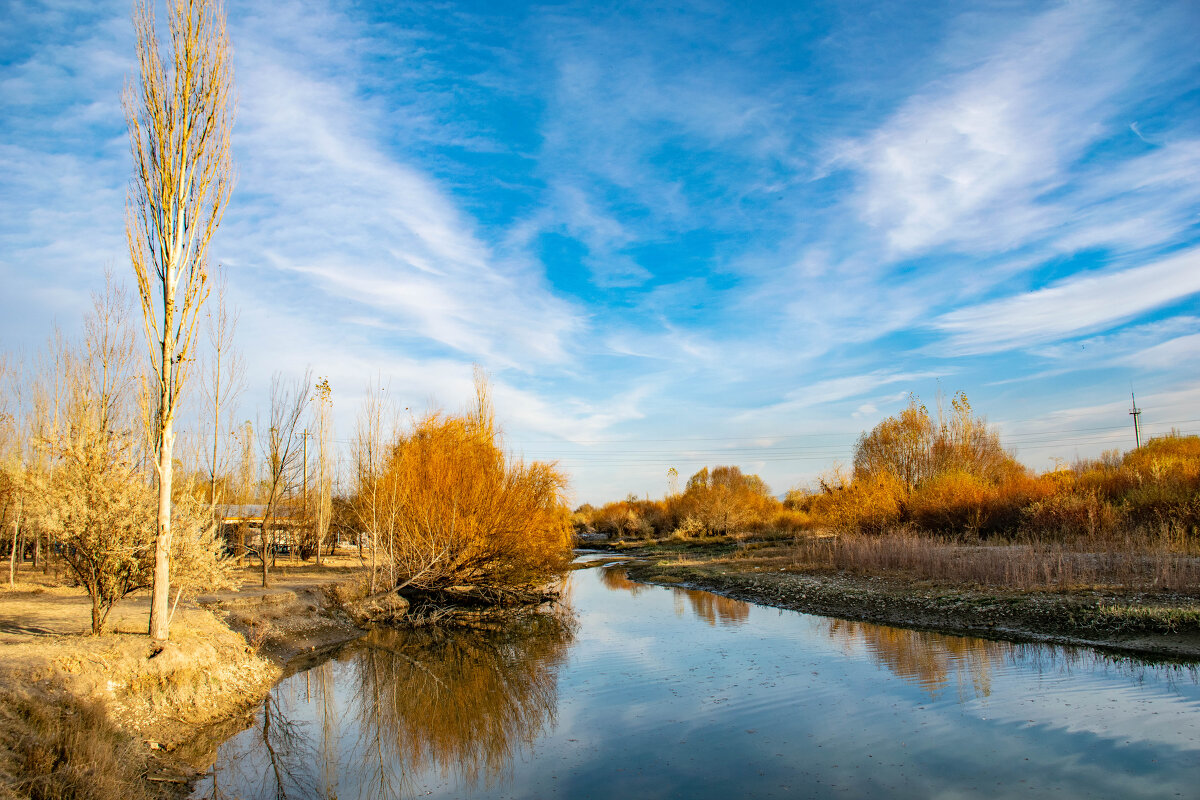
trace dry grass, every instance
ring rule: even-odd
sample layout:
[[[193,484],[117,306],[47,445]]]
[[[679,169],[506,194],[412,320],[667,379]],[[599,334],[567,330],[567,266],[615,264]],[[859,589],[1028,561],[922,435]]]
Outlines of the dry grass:
[[[72,700],[49,704],[36,695],[6,691],[0,694],[0,755],[3,759],[0,777],[12,797],[28,797],[34,800],[148,800],[153,796],[142,778],[147,768],[147,757],[139,741],[113,727],[100,703]]]
[[[160,741],[170,741],[180,728],[179,723],[202,725],[223,715],[232,701],[238,701],[249,686],[270,685],[278,669],[254,653],[245,640],[207,612],[198,610],[181,611],[172,627],[172,640],[158,652],[142,630],[96,636],[61,632],[67,620],[78,617],[78,599],[67,598],[40,618],[37,613],[25,616],[25,630],[15,631],[9,626],[0,640],[0,663],[6,682],[36,684],[44,689],[102,703],[111,719],[121,728]],[[0,602],[2,617],[11,619],[12,604]],[[144,615],[138,621],[144,626]]]
[[[52,575],[22,565],[15,587],[0,586],[0,797],[139,799],[154,795],[154,788],[141,779],[152,759],[146,740],[174,750],[172,758],[203,760],[207,751],[193,753],[189,737],[205,726],[258,701],[279,676],[279,667],[256,649],[277,628],[268,611],[251,610],[270,624],[254,627],[262,632],[258,642],[250,642],[207,611],[182,603],[172,625],[170,643],[157,653],[146,635],[149,600],[144,592],[118,603],[110,619],[111,633],[90,636],[90,603],[82,588],[62,585]],[[363,570],[356,553],[342,553],[318,567],[311,563],[281,561],[275,592],[309,589]],[[245,567],[243,593],[251,608],[264,591],[255,586],[257,573],[253,566]]]
[[[1196,591],[1200,586],[1200,558],[1174,549],[1172,535],[1078,539],[1073,541],[1034,540],[1014,543],[985,543],[969,545],[944,538],[900,532],[880,536],[846,535],[821,539],[806,537],[797,541],[794,563],[810,568],[831,568],[866,574],[895,573],[918,579],[1026,590],[1064,590],[1098,587],[1138,590]]]
[[[222,717],[265,691],[279,675],[279,668],[252,652],[243,638],[206,611],[181,607],[172,626],[172,640],[158,652],[145,634],[149,598],[143,596],[126,599],[112,613],[113,632],[98,636],[90,635],[90,601],[80,588],[48,585],[38,573],[29,572],[17,590],[0,592],[0,757],[0,782],[13,796],[44,798],[119,798],[133,800],[151,795],[141,779],[149,754],[143,739],[173,747],[197,728]]]

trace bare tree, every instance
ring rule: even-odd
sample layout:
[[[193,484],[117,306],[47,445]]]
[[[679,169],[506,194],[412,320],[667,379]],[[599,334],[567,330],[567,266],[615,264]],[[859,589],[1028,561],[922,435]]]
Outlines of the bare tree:
[[[112,272],[106,272],[104,293],[93,295],[93,310],[84,320],[84,361],[79,365],[85,372],[84,378],[95,396],[97,424],[102,432],[117,429],[128,430],[133,421],[130,412],[130,400],[136,377],[134,371],[135,346],[133,333],[128,322],[132,305],[127,291],[115,282]]]
[[[228,448],[223,445],[232,434],[236,407],[232,405],[245,386],[245,364],[240,352],[232,345],[238,321],[238,314],[229,310],[226,301],[227,283],[224,271],[218,268],[216,277],[214,302],[210,302],[207,317],[206,330],[210,351],[210,360],[205,392],[211,435],[211,448],[204,453],[208,475],[208,491],[211,516],[215,521],[220,493],[218,489],[218,476],[226,473],[228,466]]]
[[[316,543],[315,554],[317,566],[321,564],[322,550],[329,532],[332,507],[332,451],[333,441],[332,390],[327,378],[323,378],[315,385],[315,404],[317,451],[317,504],[314,522]]]
[[[259,555],[262,564],[262,587],[269,586],[269,556],[282,500],[294,485],[300,453],[297,437],[297,428],[309,399],[309,388],[312,384],[311,371],[306,371],[301,380],[289,384],[278,372],[272,379],[270,403],[271,424],[264,451],[267,472],[265,490],[266,496],[262,519]]]
[[[131,432],[101,428],[104,408],[98,398],[83,381],[73,385],[66,403],[65,424],[41,444],[57,463],[51,472],[34,476],[42,524],[64,543],[63,553],[73,575],[92,599],[92,634],[101,634],[109,611],[118,600],[149,583],[154,530],[152,490],[140,477]],[[73,357],[67,367],[78,374],[79,362]]]
[[[80,348],[58,337],[53,342],[55,384],[61,383],[56,415],[37,413],[37,444],[49,460],[48,468],[31,470],[29,495],[41,530],[57,534],[72,575],[92,599],[92,633],[99,634],[112,607],[128,593],[150,585],[156,529],[152,486],[139,462],[140,437],[133,410],[133,338],[128,327],[129,299],[109,281],[104,293],[95,297],[93,313],[84,320],[85,340]],[[172,555],[179,583],[176,603],[185,585],[216,587],[228,582],[212,527],[198,502],[189,496],[175,511],[180,531],[173,539]]]
[[[243,505],[254,502],[257,498],[257,473],[253,424],[247,419],[235,434],[240,448],[237,477],[235,487],[235,495],[238,503]],[[237,536],[235,547],[235,556],[240,564],[246,553],[245,535],[247,526],[244,520],[238,523]]]
[[[145,334],[151,357],[152,418],[158,483],[158,504],[152,598],[148,632],[154,640],[165,641],[169,634],[169,605],[172,475],[175,418],[199,318],[198,313],[207,296],[207,250],[230,197],[234,178],[229,135],[233,117],[233,76],[231,54],[223,11],[213,0],[168,0],[169,51],[166,63],[160,53],[153,12],[145,3],[135,6],[134,18],[139,66],[138,84],[128,86],[123,97],[135,167],[126,213],[126,234],[141,301]]]
[[[9,392],[11,433],[0,468],[7,486],[12,537],[10,556],[10,585],[14,584],[18,555],[22,547],[21,540],[31,527],[37,529],[36,514],[32,513],[37,503],[37,483],[46,478],[54,466],[45,448],[37,445],[59,431],[61,420],[60,412],[66,389],[71,383],[71,379],[60,366],[68,344],[57,328],[50,338],[47,348],[31,363],[21,365],[22,369],[10,368]]]
[[[352,444],[352,455],[356,488],[354,503],[354,512],[359,524],[361,554],[361,537],[364,532],[370,539],[369,593],[374,594],[376,589],[378,551],[387,506],[383,493],[387,490],[381,481],[387,459],[386,446],[388,435],[385,431],[385,419],[390,418],[383,388],[373,382],[369,386],[357,419],[355,435]]]

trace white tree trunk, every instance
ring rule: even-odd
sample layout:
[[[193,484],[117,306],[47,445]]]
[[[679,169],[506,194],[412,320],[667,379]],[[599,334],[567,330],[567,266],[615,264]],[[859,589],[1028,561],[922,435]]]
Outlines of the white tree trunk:
[[[158,517],[149,629],[149,636],[156,641],[162,642],[168,640],[170,617],[169,601],[170,591],[171,514],[173,451],[174,439],[171,422],[168,420],[162,431],[162,445],[160,449],[158,466],[159,490]]]

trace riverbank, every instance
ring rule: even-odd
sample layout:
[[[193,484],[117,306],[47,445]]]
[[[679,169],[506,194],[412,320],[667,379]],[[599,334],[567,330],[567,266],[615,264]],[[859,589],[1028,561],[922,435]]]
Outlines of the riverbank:
[[[249,574],[241,590],[202,598],[179,609],[172,624],[170,643],[158,651],[144,634],[149,602],[146,596],[134,596],[117,605],[109,619],[109,632],[97,638],[88,634],[90,605],[82,591],[36,580],[0,592],[0,798],[40,796],[133,799],[183,796],[189,781],[206,766],[218,743],[248,722],[247,718],[287,671],[364,633],[341,611],[341,600],[357,593],[357,559],[342,559],[320,568],[310,565],[276,570],[270,590],[260,589]]]
[[[757,550],[724,542],[692,545],[606,546],[593,542],[588,545],[638,559],[627,569],[630,578],[639,582],[697,588],[760,605],[900,627],[1015,641],[1041,641],[1101,648],[1153,658],[1200,660],[1200,594],[1174,591],[1121,591],[1097,585],[1052,591],[1030,591],[907,578],[896,574],[863,574],[797,565],[785,545],[769,544]]]

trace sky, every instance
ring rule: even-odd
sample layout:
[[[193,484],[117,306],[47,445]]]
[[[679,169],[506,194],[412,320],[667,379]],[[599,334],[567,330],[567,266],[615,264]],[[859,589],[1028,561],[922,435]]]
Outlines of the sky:
[[[226,2],[238,97],[233,143],[238,182],[210,255],[225,270],[249,375],[239,414],[261,420],[272,374],[328,376],[340,441],[349,440],[366,387],[375,381],[408,416],[467,404],[474,363],[489,372],[507,448],[522,458],[557,461],[571,477],[572,503],[664,494],[671,467],[684,479],[703,465],[734,464],[761,476],[778,495],[852,459],[854,439],[916,396],[929,406],[962,390],[1023,462],[1037,470],[1133,444],[1129,394],[1135,390],[1146,434],[1200,431],[1200,6],[1193,2],[650,3]],[[34,353],[55,325],[74,332],[108,269],[132,286],[123,222],[132,164],[120,94],[136,68],[129,0],[0,0],[0,353]]]

